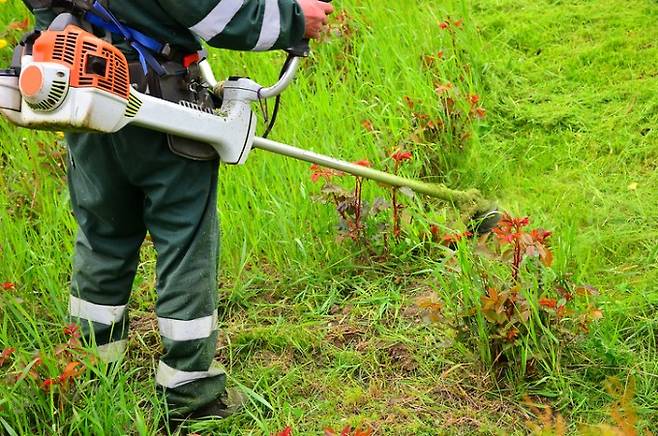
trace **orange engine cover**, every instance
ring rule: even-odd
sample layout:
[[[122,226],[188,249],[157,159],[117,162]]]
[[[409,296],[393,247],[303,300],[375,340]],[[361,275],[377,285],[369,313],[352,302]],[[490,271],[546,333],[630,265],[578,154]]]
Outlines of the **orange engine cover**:
[[[130,84],[128,63],[123,53],[111,44],[74,25],[69,25],[62,31],[44,31],[34,44],[33,51],[33,62],[51,62],[63,64],[70,68],[70,86],[76,88],[97,88],[111,93],[125,99],[129,99],[130,91]]]

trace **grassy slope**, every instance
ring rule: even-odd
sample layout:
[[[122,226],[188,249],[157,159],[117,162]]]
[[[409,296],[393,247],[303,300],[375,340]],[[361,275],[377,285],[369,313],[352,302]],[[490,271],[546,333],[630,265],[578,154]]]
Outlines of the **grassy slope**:
[[[433,53],[449,44],[435,24],[447,14],[467,18],[466,55],[475,72],[471,89],[481,94],[489,121],[459,167],[448,170],[447,179],[463,186],[476,185],[500,198],[503,205],[557,231],[557,270],[574,272],[575,280],[594,284],[605,292],[605,321],[592,333],[582,364],[557,375],[546,391],[574,421],[599,422],[606,397],[601,391],[604,375],[637,376],[640,411],[648,419],[656,402],[655,328],[658,201],[655,195],[658,149],[654,127],[656,123],[656,4],[649,1],[572,2],[537,1],[523,7],[510,0],[480,0],[468,14],[457,4],[442,9],[428,0],[404,9],[371,1],[347,2],[354,50],[343,57],[344,42],[333,40],[324,46],[286,99],[274,138],[353,159],[381,160],[382,146],[391,147],[405,138],[410,128],[402,97],[432,101],[431,79],[420,67],[420,54]],[[421,269],[441,274],[441,262],[407,257],[406,261],[376,268],[360,266],[346,248],[334,244],[334,212],[308,200],[317,187],[311,186],[305,165],[257,152],[246,167],[223,169],[222,195],[225,332],[219,355],[235,378],[266,398],[275,410],[253,406],[246,415],[218,424],[196,424],[198,432],[217,430],[232,434],[266,434],[291,423],[300,434],[317,434],[322,427],[371,421],[388,434],[435,434],[438,428],[451,433],[519,428],[524,416],[519,400],[532,385],[499,391],[468,350],[451,346],[438,328],[421,326],[408,314],[411,297],[437,285],[424,274],[408,274]],[[19,283],[16,293],[1,296],[0,347],[15,346],[26,359],[31,348],[50,349],[58,340],[64,314],[73,224],[62,182],[63,147],[53,135],[18,131],[2,124],[0,197],[1,279]],[[19,431],[31,425],[43,432],[53,426],[67,432],[92,427],[134,429],[134,416],[143,416],[145,433],[153,433],[160,408],[153,393],[151,371],[159,345],[151,313],[154,299],[153,249],[146,246],[133,304],[135,327],[125,371],[88,384],[77,401],[77,411],[61,417],[45,396],[25,387],[0,387],[0,416]],[[279,61],[263,62],[264,55],[220,54],[217,63],[219,75],[245,73],[264,81],[275,76]],[[15,2],[0,4],[0,22],[24,16]],[[364,131],[359,122],[369,118],[382,133],[379,138]],[[476,25],[482,33],[481,43],[471,32]]]

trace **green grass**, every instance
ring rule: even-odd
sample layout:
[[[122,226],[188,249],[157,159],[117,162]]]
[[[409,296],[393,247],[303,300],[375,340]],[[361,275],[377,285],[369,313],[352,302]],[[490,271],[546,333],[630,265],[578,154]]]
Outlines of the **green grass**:
[[[319,45],[291,90],[286,93],[273,139],[352,160],[368,158],[379,168],[385,165],[386,150],[407,143],[418,155],[411,172],[430,162],[442,180],[458,188],[477,187],[516,215],[530,215],[533,223],[554,231],[555,275],[599,288],[604,317],[576,347],[569,360],[541,381],[508,383],[481,364],[480,351],[456,340],[445,327],[417,322],[413,299],[431,290],[447,301],[461,298],[465,283],[451,278],[449,261],[413,249],[413,239],[382,264],[367,262],[346,243],[336,243],[336,212],[310,199],[320,188],[312,184],[305,164],[256,150],[245,167],[221,167],[219,208],[222,220],[222,331],[217,357],[230,370],[232,383],[246,387],[253,403],[244,414],[223,422],[195,423],[190,429],[203,434],[269,434],[291,424],[297,434],[321,434],[323,427],[368,424],[383,434],[422,434],[523,433],[528,412],[522,398],[527,394],[541,396],[575,426],[605,421],[610,398],[603,387],[608,376],[637,382],[635,401],[642,427],[656,431],[658,376],[656,341],[658,297],[658,171],[657,108],[658,4],[648,0],[514,2],[509,0],[389,3],[368,0],[342,2],[351,31]],[[0,281],[16,282],[17,290],[0,293],[0,348],[16,347],[18,359],[27,362],[35,348],[50,356],[63,335],[74,226],[65,185],[66,148],[55,135],[16,129],[0,122]],[[0,383],[0,429],[9,434],[159,434],[163,408],[152,383],[160,345],[154,321],[154,249],[146,243],[131,303],[133,326],[129,353],[121,369],[106,375],[95,369],[84,374],[72,403],[60,411],[56,400],[30,382]],[[403,97],[410,96],[428,113],[437,113],[436,78],[457,84],[463,94],[477,93],[488,114],[464,149],[443,135],[432,145],[409,145],[413,124]],[[264,83],[275,79],[283,55],[212,52],[217,76],[248,75]],[[454,51],[447,33],[436,25],[448,16],[465,20]],[[0,4],[0,27],[27,14],[16,0]],[[447,58],[432,72],[422,66],[422,56],[444,50]],[[450,214],[439,211],[435,219],[451,225]],[[379,133],[369,133],[360,123],[369,119]],[[3,64],[11,57],[9,47],[0,50]],[[459,252],[463,267],[470,267],[467,252]],[[370,183],[367,198],[382,192]],[[0,380],[16,366],[0,368]],[[61,369],[50,362],[53,377]],[[10,43],[16,32],[3,35]]]

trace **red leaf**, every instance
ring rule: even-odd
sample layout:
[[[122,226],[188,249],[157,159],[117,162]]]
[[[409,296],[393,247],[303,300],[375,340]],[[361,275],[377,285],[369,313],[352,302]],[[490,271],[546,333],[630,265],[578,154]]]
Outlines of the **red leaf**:
[[[79,362],[75,361],[67,364],[64,370],[58,378],[59,383],[64,384],[68,381],[78,376],[84,372],[84,366]]]
[[[557,311],[556,311],[558,318],[563,318],[567,313],[567,308],[564,304],[557,307]]]
[[[511,328],[507,333],[506,337],[508,341],[512,342],[518,337],[519,331],[515,328]]]
[[[335,177],[339,177],[345,174],[341,172],[336,170],[322,167],[316,164],[312,164],[309,169],[312,171],[311,178],[312,182],[317,182],[321,177],[328,181]]]
[[[397,162],[401,162],[407,160],[411,160],[413,156],[411,152],[407,151],[397,151],[390,156],[393,160]]]
[[[442,236],[441,241],[446,245],[453,245],[465,238],[469,238],[469,237],[473,236],[473,232],[467,231],[466,232],[451,234],[447,234]]]
[[[506,213],[497,226],[493,231],[501,243],[506,244],[504,243],[510,244],[522,238],[522,228],[529,225],[529,217],[515,218],[507,214]]]
[[[424,64],[428,67],[430,67],[434,64],[435,60],[435,57],[431,55],[424,55],[422,59]]]
[[[5,348],[0,354],[0,367],[4,366],[5,364],[9,359],[11,355],[15,352],[15,348]]]
[[[8,26],[8,30],[17,30],[21,31],[26,30],[29,26],[29,19],[27,16],[24,20],[20,21],[15,21],[9,24]]]
[[[369,428],[362,430],[359,428],[357,428],[354,434],[354,436],[371,436],[373,432],[373,430]]]
[[[74,323],[70,323],[64,327],[63,332],[65,335],[74,338],[78,338],[80,337],[79,326]]]
[[[538,229],[533,229],[530,234],[533,241],[538,242],[544,244],[547,239],[552,235],[552,232],[540,228]]]
[[[450,82],[446,82],[445,84],[441,84],[439,85],[435,88],[435,92],[438,94],[442,94],[447,92],[452,89],[454,85]]]
[[[555,309],[557,306],[557,301],[556,299],[546,298],[541,298],[539,301],[539,305],[543,307],[551,309]]]
[[[279,432],[272,435],[273,436],[292,436],[292,428],[291,426],[287,426],[285,429]]]
[[[480,98],[477,94],[472,94],[469,98],[470,103],[474,106],[475,105],[479,102]]]
[[[599,320],[603,318],[603,313],[601,309],[594,307],[593,307],[590,312],[590,317],[591,315],[592,320]]]
[[[49,378],[45,380],[44,380],[42,384],[41,385],[41,389],[47,392],[49,392],[52,388],[54,386],[58,384],[58,380],[54,378]]]

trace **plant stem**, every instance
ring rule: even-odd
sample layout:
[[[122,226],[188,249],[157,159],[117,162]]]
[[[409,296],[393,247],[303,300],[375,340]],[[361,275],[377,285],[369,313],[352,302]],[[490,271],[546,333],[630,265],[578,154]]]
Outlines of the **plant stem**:
[[[356,177],[355,188],[355,236],[358,238],[361,232],[361,219],[362,197],[362,177]]]
[[[398,187],[392,187],[392,196],[393,218],[393,234],[395,239],[398,239],[400,235],[400,228],[399,205],[397,199]],[[399,163],[396,159],[394,166],[394,175],[398,176],[399,167]]]

